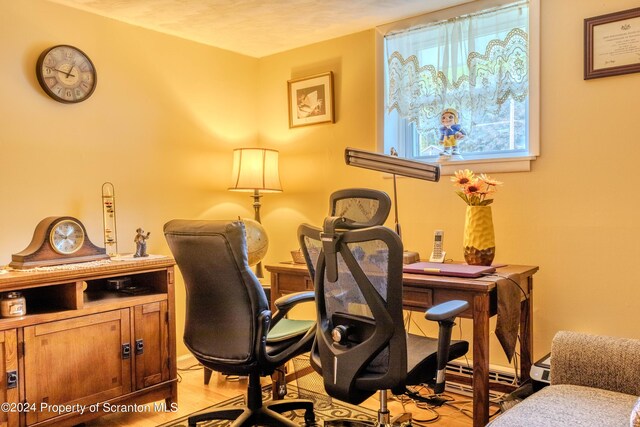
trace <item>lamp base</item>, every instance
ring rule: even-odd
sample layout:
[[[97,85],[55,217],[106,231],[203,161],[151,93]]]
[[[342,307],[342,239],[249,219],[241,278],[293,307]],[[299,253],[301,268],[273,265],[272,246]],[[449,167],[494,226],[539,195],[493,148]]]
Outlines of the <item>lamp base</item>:
[[[420,257],[418,252],[408,251],[404,251],[403,254],[403,264],[411,264],[420,261]]]

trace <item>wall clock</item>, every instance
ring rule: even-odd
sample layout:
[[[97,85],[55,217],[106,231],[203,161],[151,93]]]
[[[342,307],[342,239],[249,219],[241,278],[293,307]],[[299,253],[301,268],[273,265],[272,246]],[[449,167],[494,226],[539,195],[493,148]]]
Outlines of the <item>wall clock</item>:
[[[39,84],[48,95],[55,100],[64,103],[76,103],[86,100],[94,92],[97,82],[97,75],[94,65],[87,55],[79,49],[68,45],[58,45],[47,49],[40,54],[36,66],[36,74]]]
[[[20,269],[100,260],[109,258],[105,249],[95,246],[88,237],[84,226],[78,219],[68,216],[52,216],[44,219],[36,226],[31,243],[22,251],[12,255],[12,261],[9,265],[13,268]]]

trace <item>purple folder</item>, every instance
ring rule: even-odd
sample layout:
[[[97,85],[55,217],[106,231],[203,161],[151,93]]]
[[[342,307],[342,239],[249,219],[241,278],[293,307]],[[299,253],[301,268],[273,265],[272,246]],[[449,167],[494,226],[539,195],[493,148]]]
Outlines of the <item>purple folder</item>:
[[[437,275],[472,278],[476,278],[495,271],[495,267],[491,266],[480,266],[463,264],[445,263],[418,262],[415,263],[404,265],[402,272],[411,273]]]

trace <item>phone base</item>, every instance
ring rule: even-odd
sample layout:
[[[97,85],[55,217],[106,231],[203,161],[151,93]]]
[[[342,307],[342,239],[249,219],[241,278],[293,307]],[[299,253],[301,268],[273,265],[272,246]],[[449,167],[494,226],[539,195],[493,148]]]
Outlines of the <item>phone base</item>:
[[[441,251],[440,254],[440,256],[436,256],[432,253],[431,258],[430,256],[429,262],[438,263],[444,263],[445,257],[446,257],[446,253],[445,251]]]

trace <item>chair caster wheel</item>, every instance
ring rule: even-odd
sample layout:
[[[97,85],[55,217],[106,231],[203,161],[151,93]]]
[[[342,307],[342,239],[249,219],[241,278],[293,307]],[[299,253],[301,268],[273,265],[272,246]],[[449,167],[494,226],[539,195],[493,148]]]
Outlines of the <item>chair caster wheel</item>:
[[[315,415],[313,411],[314,410],[306,410],[305,413],[304,418],[305,426],[310,427],[317,426],[316,421]]]

